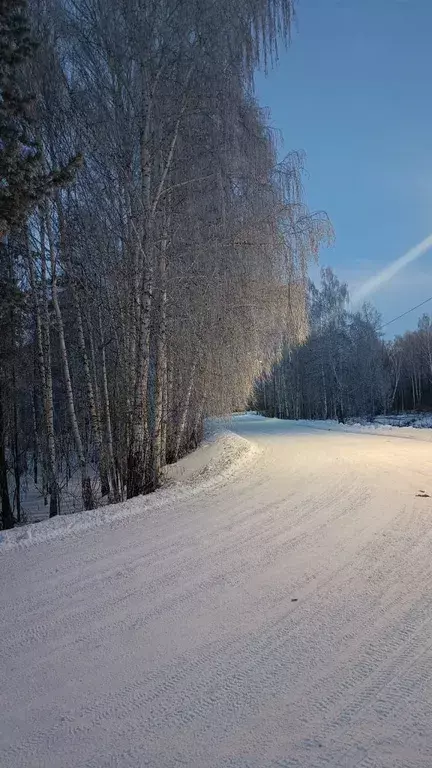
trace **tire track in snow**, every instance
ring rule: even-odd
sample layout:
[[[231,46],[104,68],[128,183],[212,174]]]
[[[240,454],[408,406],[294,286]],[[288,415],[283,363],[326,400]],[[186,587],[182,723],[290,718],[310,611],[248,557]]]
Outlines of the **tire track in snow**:
[[[432,764],[431,741],[426,726],[431,717],[432,690],[431,503],[413,497],[430,464],[426,444],[397,440],[376,441],[369,436],[306,432],[279,424],[276,436],[266,422],[261,434],[258,421],[244,432],[259,445],[260,456],[230,479],[163,505],[145,517],[124,519],[66,539],[5,554],[0,560],[2,583],[10,587],[1,603],[0,630],[8,664],[2,692],[1,760],[10,768],[35,766],[73,768],[164,766],[295,766],[299,768],[417,768]]]

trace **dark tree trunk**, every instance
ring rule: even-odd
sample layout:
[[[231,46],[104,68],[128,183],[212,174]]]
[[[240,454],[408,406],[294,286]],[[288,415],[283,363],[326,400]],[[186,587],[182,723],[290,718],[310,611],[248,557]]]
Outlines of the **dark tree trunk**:
[[[16,375],[15,366],[13,363],[12,372],[13,396],[13,462],[15,486],[16,509],[17,517],[17,522],[21,523],[21,475],[20,458],[19,439],[18,416],[18,410],[16,382]]]
[[[10,502],[8,487],[7,468],[5,442],[5,429],[3,413],[3,404],[0,390],[0,485],[1,505],[2,527],[4,530],[14,528],[14,519],[12,509]]]

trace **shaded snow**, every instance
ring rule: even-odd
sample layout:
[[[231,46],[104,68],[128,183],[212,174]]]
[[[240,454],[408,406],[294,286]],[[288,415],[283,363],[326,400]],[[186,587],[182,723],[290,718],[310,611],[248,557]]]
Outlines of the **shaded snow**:
[[[258,448],[237,434],[223,429],[224,422],[215,432],[209,431],[209,435],[200,448],[166,469],[164,487],[148,496],[134,498],[126,502],[103,506],[94,510],[64,515],[35,524],[30,524],[6,531],[0,531],[0,552],[11,549],[52,540],[75,534],[101,526],[112,526],[136,515],[148,515],[166,506],[171,506],[181,499],[193,496],[230,479],[256,454]]]
[[[377,430],[331,428],[245,416],[232,421],[237,437],[226,434],[195,453],[174,469],[175,485],[151,497],[75,517],[76,529],[53,540],[5,542],[0,546],[2,682],[0,689],[0,765],[10,768],[168,768],[172,766],[258,768],[421,768],[432,765],[431,707],[432,695],[432,499],[417,497],[419,490],[431,493],[431,448],[421,437],[428,430],[412,430],[407,439]],[[36,525],[32,530],[57,530],[63,520]]]
[[[399,427],[412,426],[415,428],[432,428],[432,413],[402,413],[400,414],[392,414],[385,416],[379,416],[375,417],[374,422],[384,425],[389,425]]]
[[[292,426],[302,427],[327,431],[334,431],[361,434],[373,434],[398,438],[406,438],[429,442],[432,442],[432,417],[429,415],[420,415],[416,418],[408,415],[402,415],[400,416],[378,417],[372,422],[365,419],[352,419],[343,425],[334,420],[289,420]]]

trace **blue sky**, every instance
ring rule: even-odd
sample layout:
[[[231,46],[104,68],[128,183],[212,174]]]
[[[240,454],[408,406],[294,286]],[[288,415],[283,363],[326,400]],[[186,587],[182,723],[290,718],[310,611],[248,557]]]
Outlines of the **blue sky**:
[[[323,209],[329,214],[336,233],[336,245],[321,252],[321,265],[331,265],[340,278],[348,281],[351,291],[375,273],[432,233],[432,0],[298,0],[297,23],[290,49],[280,52],[279,63],[266,77],[259,72],[256,78],[256,94],[260,103],[270,109],[270,123],[281,135],[281,155],[292,149],[305,149],[308,174],[304,181],[306,201],[312,210]],[[432,250],[396,276],[368,299],[381,311],[384,322],[432,295]],[[416,326],[419,315],[425,310],[432,313],[432,301],[425,307],[388,327],[388,336]]]

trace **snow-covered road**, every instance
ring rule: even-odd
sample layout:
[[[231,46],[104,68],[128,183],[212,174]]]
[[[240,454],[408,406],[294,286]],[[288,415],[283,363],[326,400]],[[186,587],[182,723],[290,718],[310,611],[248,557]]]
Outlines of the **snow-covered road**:
[[[281,768],[428,768],[432,765],[432,498],[416,496],[419,491],[432,492],[432,446],[429,440],[405,434],[353,434],[246,416],[234,420],[234,430],[259,448],[233,472],[173,500],[172,494],[149,510],[52,540],[0,552],[0,765],[5,768],[169,768],[182,765],[193,768],[277,766]]]

